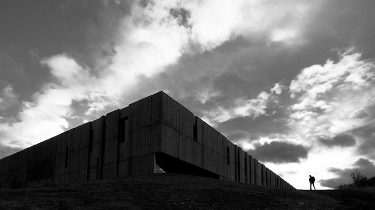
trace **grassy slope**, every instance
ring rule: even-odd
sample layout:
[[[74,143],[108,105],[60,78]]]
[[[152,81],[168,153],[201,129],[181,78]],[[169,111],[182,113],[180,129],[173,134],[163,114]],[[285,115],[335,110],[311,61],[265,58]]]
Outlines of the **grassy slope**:
[[[0,209],[99,209],[362,209],[375,209],[375,196],[372,190],[366,191],[360,191],[353,195],[353,190],[327,191],[303,191],[274,189],[200,177],[174,174],[156,174],[154,175],[124,178],[112,180],[104,180],[92,182],[35,188],[13,189],[0,189]]]

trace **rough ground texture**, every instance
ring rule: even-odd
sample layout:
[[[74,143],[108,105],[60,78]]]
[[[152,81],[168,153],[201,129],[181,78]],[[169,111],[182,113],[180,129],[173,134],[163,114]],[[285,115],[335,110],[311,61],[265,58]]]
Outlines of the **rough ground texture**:
[[[28,209],[32,210],[47,209],[163,209],[375,209],[375,189],[357,190],[353,189],[325,191],[308,191],[275,189],[201,177],[173,174],[155,174],[147,176],[142,176],[90,182],[33,188],[11,189],[0,189],[0,209]]]

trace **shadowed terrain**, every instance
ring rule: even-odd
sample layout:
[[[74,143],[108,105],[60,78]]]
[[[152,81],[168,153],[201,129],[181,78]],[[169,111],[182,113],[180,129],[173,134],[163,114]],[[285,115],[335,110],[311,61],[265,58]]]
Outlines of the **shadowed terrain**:
[[[207,178],[187,175],[173,174],[155,174],[144,176],[131,177],[109,180],[104,180],[64,185],[14,189],[0,189],[0,209],[88,209],[375,209],[375,196],[374,189],[367,189],[363,190],[353,189],[322,191],[311,191],[276,189]]]

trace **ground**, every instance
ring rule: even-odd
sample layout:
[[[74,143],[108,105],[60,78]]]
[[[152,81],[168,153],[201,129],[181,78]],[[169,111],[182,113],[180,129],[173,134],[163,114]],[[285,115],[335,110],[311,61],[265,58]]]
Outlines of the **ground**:
[[[13,189],[0,189],[0,209],[27,209],[31,210],[50,209],[167,209],[375,209],[375,188],[320,191],[311,191],[276,189],[207,178],[186,175],[172,174],[155,174],[150,175],[80,183],[55,186]]]

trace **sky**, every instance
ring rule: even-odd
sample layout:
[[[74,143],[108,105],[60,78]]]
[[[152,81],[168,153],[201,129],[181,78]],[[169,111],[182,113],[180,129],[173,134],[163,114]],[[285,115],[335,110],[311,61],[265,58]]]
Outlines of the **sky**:
[[[98,118],[113,110],[125,107],[131,103],[159,91],[164,91],[201,118],[298,189],[309,189],[308,175],[315,176],[317,189],[331,189],[351,182],[350,173],[359,171],[369,178],[375,176],[375,38],[375,1],[369,0],[191,0],[145,0],[135,1],[105,0],[37,0],[33,1],[15,0],[1,0],[0,5],[0,159],[84,123]]]

